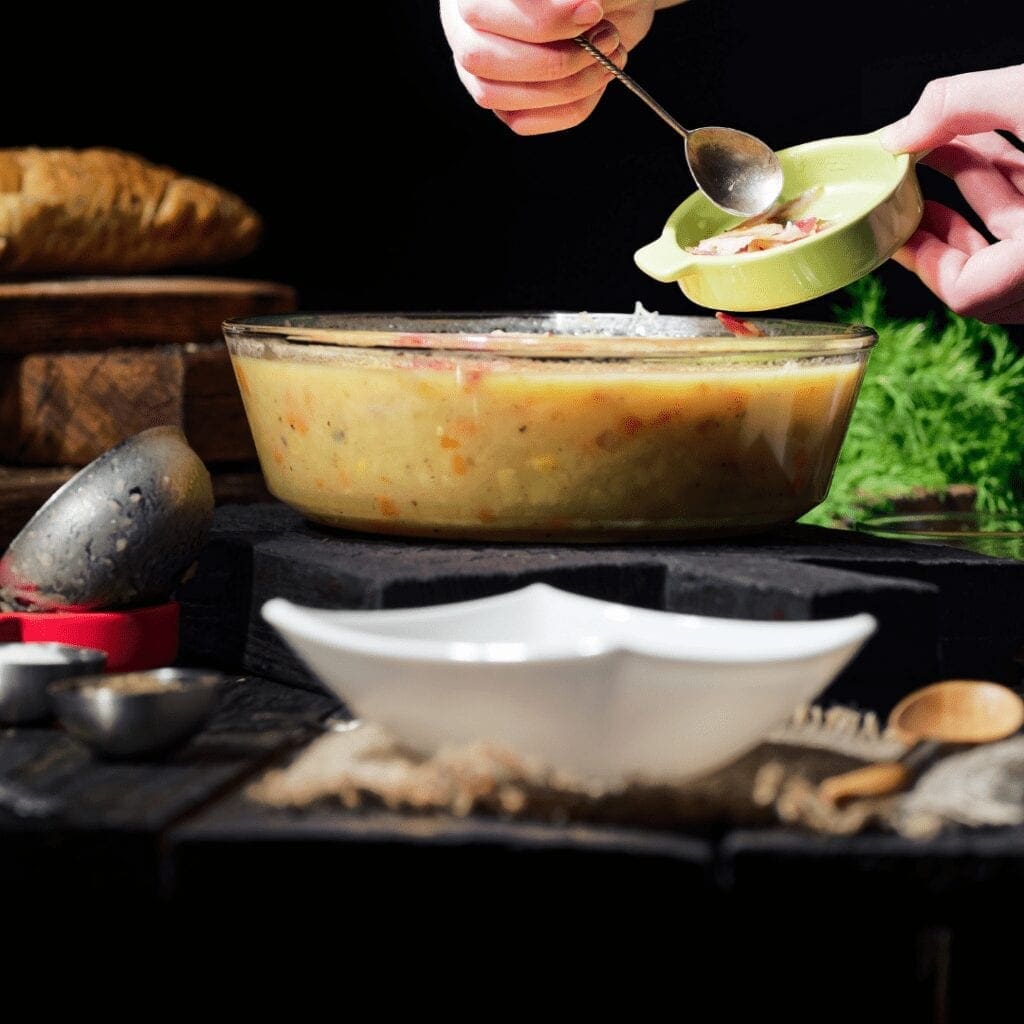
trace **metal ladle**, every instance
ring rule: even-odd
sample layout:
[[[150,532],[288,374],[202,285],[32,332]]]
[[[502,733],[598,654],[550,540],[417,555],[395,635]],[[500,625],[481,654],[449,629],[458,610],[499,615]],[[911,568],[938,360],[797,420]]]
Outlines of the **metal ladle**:
[[[755,216],[768,210],[780,195],[784,179],[782,168],[774,151],[758,138],[742,131],[721,127],[704,127],[692,130],[686,129],[630,77],[621,70],[586,38],[577,35],[574,41],[643,101],[664,121],[684,138],[687,164],[699,189],[715,205],[731,214],[747,217]]]
[[[177,426],[157,426],[131,436],[81,469],[43,504],[0,557],[0,606],[37,611],[80,611],[140,607],[165,601],[203,546],[213,521],[214,499],[210,474]]]

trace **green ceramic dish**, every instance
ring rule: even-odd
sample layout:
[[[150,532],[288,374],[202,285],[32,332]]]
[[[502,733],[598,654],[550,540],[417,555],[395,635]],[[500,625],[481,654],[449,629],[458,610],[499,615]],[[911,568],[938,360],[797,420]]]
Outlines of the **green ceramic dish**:
[[[760,252],[723,256],[697,256],[684,249],[737,224],[742,220],[722,211],[697,192],[687,198],[670,216],[660,238],[635,252],[636,265],[660,282],[676,282],[687,297],[699,305],[715,310],[756,311],[775,309],[810,300],[844,287],[880,266],[910,238],[920,222],[923,206],[913,155],[895,155],[882,148],[875,133],[814,141],[778,152],[785,175],[784,200],[820,184],[825,190],[808,212],[830,222],[830,226],[803,240]]]

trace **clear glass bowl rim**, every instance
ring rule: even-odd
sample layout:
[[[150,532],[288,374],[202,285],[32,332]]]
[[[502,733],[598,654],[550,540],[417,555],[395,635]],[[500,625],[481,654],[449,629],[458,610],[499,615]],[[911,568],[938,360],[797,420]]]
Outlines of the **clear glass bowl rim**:
[[[878,335],[867,326],[769,318],[743,318],[764,331],[764,337],[735,337],[716,318],[638,313],[574,313],[556,311],[503,313],[305,313],[234,318],[222,324],[226,341],[263,340],[289,344],[415,352],[477,353],[512,358],[548,357],[575,361],[748,356],[778,360],[865,354],[874,346]]]
[[[856,530],[877,536],[896,539],[905,538],[969,540],[1016,540],[1024,538],[1024,530],[986,529],[983,524],[1023,518],[1012,513],[997,513],[962,511],[942,511],[926,513],[908,513],[874,516],[854,524]],[[955,524],[969,524],[971,528],[958,530]],[[914,529],[914,523],[921,525]]]

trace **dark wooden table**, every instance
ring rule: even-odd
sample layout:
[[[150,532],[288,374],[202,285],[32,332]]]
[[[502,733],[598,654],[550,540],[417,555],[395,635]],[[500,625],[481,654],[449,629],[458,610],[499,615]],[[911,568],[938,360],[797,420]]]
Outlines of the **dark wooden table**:
[[[532,950],[564,940],[612,949],[627,935],[633,952],[646,949],[669,923],[678,931],[678,952],[698,979],[710,980],[722,963],[742,964],[747,983],[731,994],[737,998],[765,986],[791,985],[820,1002],[845,993],[824,1019],[843,1019],[842,1011],[885,994],[888,1011],[910,1011],[913,1019],[948,1019],[951,1008],[979,1005],[979,986],[1000,963],[1008,967],[1007,986],[1015,983],[1019,942],[991,925],[1024,890],[1024,828],[953,832],[925,844],[877,834],[831,840],[781,828],[660,832],[641,829],[411,816],[322,805],[304,812],[272,810],[246,800],[244,785],[271,764],[283,763],[316,735],[337,706],[328,696],[254,677],[233,680],[215,717],[186,748],[157,762],[103,763],[56,727],[8,728],[0,736],[0,797],[0,876],[6,881],[5,911],[57,908],[111,915],[121,907],[191,920],[202,914],[233,921],[256,911],[264,923],[277,915],[324,914],[362,935],[397,913],[404,922],[475,922],[472,931],[488,944],[530,928]],[[13,812],[12,801],[30,796],[28,814]]]

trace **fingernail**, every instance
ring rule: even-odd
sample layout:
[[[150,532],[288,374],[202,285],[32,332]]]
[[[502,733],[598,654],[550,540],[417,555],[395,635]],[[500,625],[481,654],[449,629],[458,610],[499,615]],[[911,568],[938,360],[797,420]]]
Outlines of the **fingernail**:
[[[589,38],[590,43],[606,55],[613,53],[620,43],[618,31],[613,26],[605,26],[592,34]]]
[[[575,24],[583,26],[588,25],[592,25],[603,18],[603,9],[601,5],[593,0],[585,0],[585,2],[579,4],[574,8],[572,19]]]

